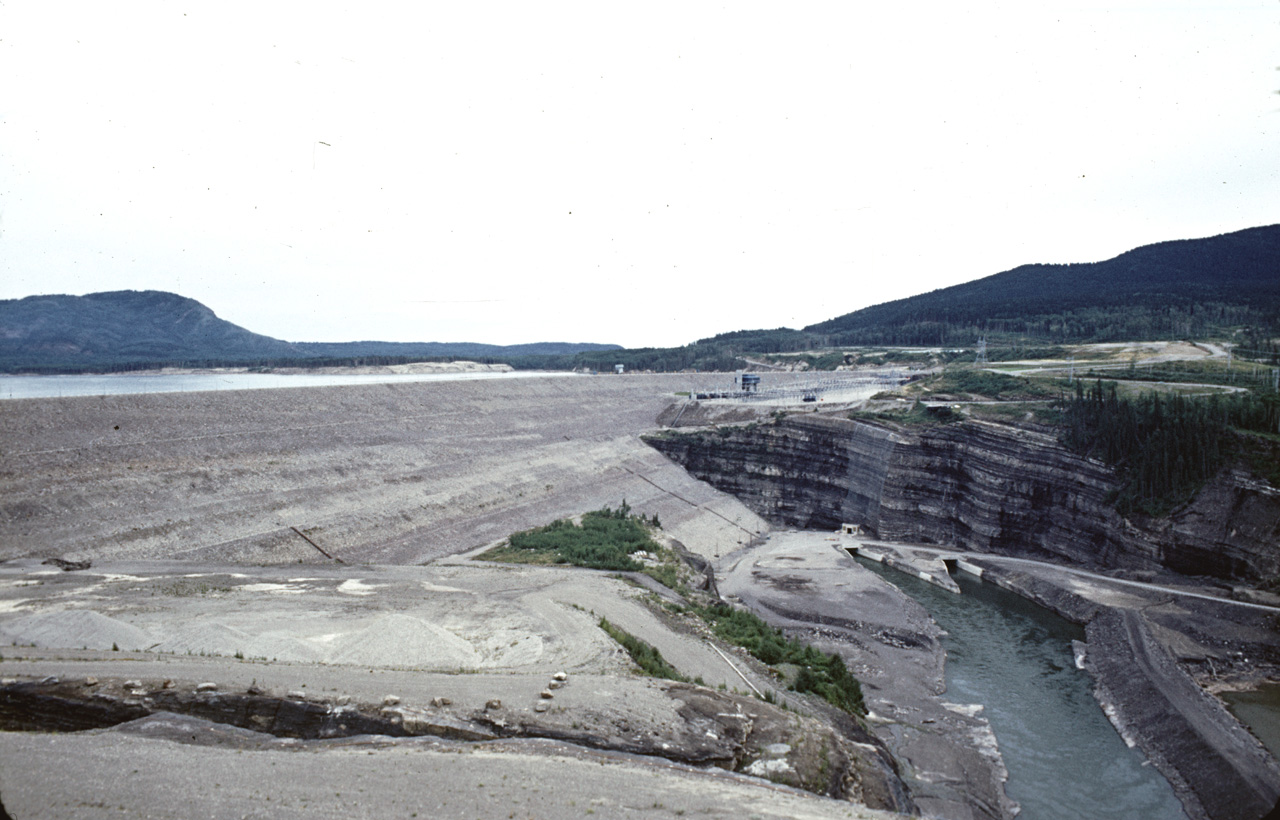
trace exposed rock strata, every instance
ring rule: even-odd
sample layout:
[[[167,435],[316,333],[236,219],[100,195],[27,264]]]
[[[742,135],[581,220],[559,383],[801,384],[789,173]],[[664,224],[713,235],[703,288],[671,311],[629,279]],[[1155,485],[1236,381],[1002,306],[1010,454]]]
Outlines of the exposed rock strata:
[[[283,697],[258,690],[222,693],[170,682],[59,680],[14,682],[0,687],[0,730],[73,732],[106,728],[157,715],[184,715],[222,727],[234,727],[277,737],[310,741],[370,735],[393,737],[434,737],[460,741],[488,741],[503,738],[547,738],[587,748],[656,757],[677,762],[765,776],[777,783],[877,808],[908,812],[914,808],[895,770],[893,760],[874,738],[854,725],[839,731],[824,723],[753,699],[686,684],[668,683],[665,693],[678,703],[679,722],[660,734],[618,719],[616,715],[575,713],[569,725],[560,714],[528,715],[505,714],[500,707],[456,715],[449,709],[343,703],[288,695]]]
[[[1079,565],[1143,570],[1172,569],[1183,573],[1252,582],[1280,574],[1280,492],[1244,473],[1227,471],[1217,477],[1192,504],[1165,522],[1128,521],[1107,502],[1117,485],[1113,472],[1102,463],[1072,454],[1046,432],[976,421],[907,429],[830,417],[798,416],[771,423],[646,437],[646,441],[704,481],[743,500],[753,510],[771,521],[801,528],[836,529],[843,523],[856,523],[885,540],[941,544],[967,550],[1063,561]]]
[[[959,549],[1097,567],[1166,573],[1169,569],[1251,583],[1280,572],[1280,501],[1276,490],[1240,471],[1223,471],[1191,503],[1164,522],[1125,521],[1107,502],[1117,483],[1105,465],[1072,454],[1043,432],[972,421],[923,429],[891,429],[856,421],[812,416],[697,433],[654,436],[647,441],[703,480],[740,498],[759,515],[788,526],[827,529],[853,522],[887,540],[942,544]],[[1140,746],[1171,782],[1192,818],[1262,817],[1280,794],[1277,764],[1191,677],[1273,675],[1277,667],[1274,615],[1227,615],[1220,604],[1207,601],[1192,610],[1131,595],[1136,604],[1103,603],[1074,593],[1061,584],[1035,581],[1016,573],[990,571],[992,579],[1088,627],[1090,668],[1098,685],[1098,697],[1124,736]]]

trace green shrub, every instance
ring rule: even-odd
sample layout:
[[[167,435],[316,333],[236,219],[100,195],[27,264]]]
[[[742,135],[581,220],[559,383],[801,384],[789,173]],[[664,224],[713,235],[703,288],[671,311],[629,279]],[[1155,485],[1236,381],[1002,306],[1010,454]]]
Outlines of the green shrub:
[[[606,619],[602,617],[599,622],[599,626],[625,649],[639,668],[647,675],[659,678],[688,682],[688,678],[682,675],[666,661],[655,647],[612,624]]]
[[[482,554],[484,559],[528,563],[564,563],[591,568],[615,571],[639,571],[643,566],[629,556],[638,551],[657,551],[659,547],[650,535],[649,526],[657,526],[657,516],[651,519],[632,514],[625,500],[617,511],[607,507],[584,514],[580,525],[563,518],[545,526],[512,534],[506,544]]]
[[[859,682],[850,674],[840,655],[825,653],[809,645],[788,638],[781,632],[752,613],[721,604],[696,610],[711,626],[716,635],[726,641],[745,648],[756,658],[767,665],[792,664],[798,667],[796,679],[791,688],[795,691],[814,693],[839,708],[852,714],[865,715],[866,711]]]
[[[684,585],[681,580],[678,565],[673,562],[665,562],[653,567],[646,567],[643,572],[668,588],[679,591]]]
[[[990,371],[961,368],[949,368],[940,375],[924,384],[934,393],[957,394],[970,394],[997,400],[1026,399],[1045,398],[1054,394],[1048,387],[1028,379]]]
[[[918,400],[902,410],[868,411],[850,411],[847,417],[853,420],[881,420],[895,422],[899,424],[924,426],[942,424],[963,420],[963,415],[957,413],[947,406],[928,407]]]

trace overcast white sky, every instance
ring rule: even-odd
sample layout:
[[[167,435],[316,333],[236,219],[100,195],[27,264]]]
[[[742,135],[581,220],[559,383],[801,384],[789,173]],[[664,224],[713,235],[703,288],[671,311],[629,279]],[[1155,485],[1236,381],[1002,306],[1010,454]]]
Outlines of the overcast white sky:
[[[869,305],[973,279],[1029,262],[1095,261],[1156,240],[1206,236],[1280,221],[1280,2],[850,2],[750,3],[465,2],[336,4],[291,2],[5,2],[0,19],[0,297],[158,288],[193,297],[248,330],[294,341],[478,341],[502,344],[554,340],[671,346],[732,329],[809,325]]]

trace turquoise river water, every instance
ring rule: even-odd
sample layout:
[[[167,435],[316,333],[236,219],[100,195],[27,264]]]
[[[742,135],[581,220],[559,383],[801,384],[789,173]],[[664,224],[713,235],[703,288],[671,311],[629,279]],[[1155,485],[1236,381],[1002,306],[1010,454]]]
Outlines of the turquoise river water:
[[[1006,793],[1023,807],[1019,820],[1186,820],[1169,784],[1138,750],[1127,747],[1092,696],[1092,678],[1075,666],[1071,640],[1084,640],[1083,629],[1021,597],[963,573],[955,575],[963,594],[957,595],[866,559],[859,561],[923,605],[945,631],[947,701],[983,704],[1009,772]]]

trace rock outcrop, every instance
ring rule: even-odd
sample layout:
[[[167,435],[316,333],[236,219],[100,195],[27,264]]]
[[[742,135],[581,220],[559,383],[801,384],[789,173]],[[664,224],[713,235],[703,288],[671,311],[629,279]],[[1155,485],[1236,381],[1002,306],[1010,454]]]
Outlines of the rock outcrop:
[[[1049,432],[974,420],[908,429],[843,418],[812,415],[690,433],[669,431],[644,439],[697,477],[739,498],[758,514],[780,525],[829,530],[851,522],[885,540],[948,545],[959,549],[1053,560],[1091,567],[1173,571],[1252,583],[1280,575],[1280,492],[1242,472],[1227,471],[1215,478],[1190,505],[1164,521],[1130,520],[1119,515],[1109,501],[1117,486],[1114,472],[1104,464],[1071,453]]]
[[[589,749],[611,751],[764,776],[776,783],[885,810],[913,813],[914,805],[885,746],[858,724],[848,720],[829,721],[801,715],[753,698],[684,683],[665,683],[663,691],[676,702],[679,719],[659,732],[632,725],[613,711],[578,710],[569,724],[564,715],[503,711],[500,701],[489,701],[483,710],[453,713],[448,698],[436,698],[430,709],[403,706],[397,696],[385,697],[381,706],[328,699],[274,695],[253,687],[247,692],[220,692],[187,683],[73,679],[52,679],[0,683],[0,731],[77,732],[154,719],[167,722],[179,716],[207,722],[196,742],[252,741],[259,745],[268,736],[306,741],[322,741],[362,736],[431,737],[464,742],[490,741],[502,738],[543,738]],[[567,675],[551,682],[563,687]]]

